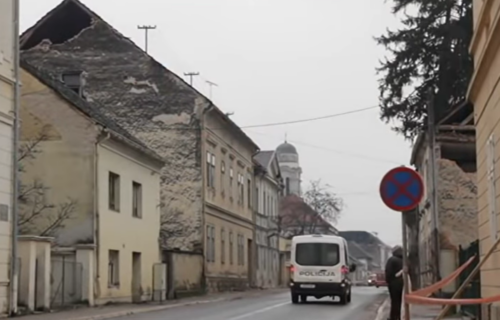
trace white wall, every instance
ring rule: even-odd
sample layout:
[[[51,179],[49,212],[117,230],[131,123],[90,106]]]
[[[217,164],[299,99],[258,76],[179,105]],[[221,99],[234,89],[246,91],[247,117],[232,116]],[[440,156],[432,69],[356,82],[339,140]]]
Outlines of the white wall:
[[[145,297],[151,294],[152,286],[153,265],[160,262],[159,244],[158,240],[160,228],[160,188],[159,169],[145,164],[143,159],[134,158],[132,154],[127,153],[127,149],[115,144],[108,143],[98,146],[99,216],[99,283],[101,295],[100,300],[120,300],[127,301],[131,300],[132,266],[132,258],[133,252],[141,253],[141,286]],[[109,196],[108,184],[110,171],[120,176],[120,199],[119,213],[109,209]],[[109,250],[119,250],[119,270],[120,286],[108,286],[108,270]],[[142,184],[142,218],[137,218],[132,216],[132,181]]]

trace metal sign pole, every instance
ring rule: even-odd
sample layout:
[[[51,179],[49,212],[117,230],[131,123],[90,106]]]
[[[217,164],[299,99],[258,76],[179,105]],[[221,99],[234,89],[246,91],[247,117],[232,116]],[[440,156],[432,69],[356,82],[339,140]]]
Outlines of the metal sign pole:
[[[404,309],[404,320],[410,320],[410,309],[409,305],[404,298],[409,292],[409,285],[408,262],[408,251],[407,230],[406,226],[405,219],[407,213],[402,212],[401,216],[402,226],[402,239],[403,261],[403,274],[402,272],[404,287],[404,293],[403,297]]]

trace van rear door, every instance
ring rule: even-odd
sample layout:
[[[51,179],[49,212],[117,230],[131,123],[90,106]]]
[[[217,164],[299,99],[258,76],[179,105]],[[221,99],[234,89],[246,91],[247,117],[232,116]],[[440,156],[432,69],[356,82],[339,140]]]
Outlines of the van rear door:
[[[323,282],[327,282],[340,283],[342,279],[340,258],[341,256],[340,247],[337,243],[317,242],[307,242],[303,243],[297,243],[295,249],[295,255],[293,279],[296,282],[314,283]]]

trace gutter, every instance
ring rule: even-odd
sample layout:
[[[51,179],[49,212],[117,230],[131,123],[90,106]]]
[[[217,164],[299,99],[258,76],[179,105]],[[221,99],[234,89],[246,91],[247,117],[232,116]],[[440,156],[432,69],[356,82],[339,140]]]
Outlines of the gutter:
[[[13,34],[14,62],[14,104],[13,108],[14,119],[13,123],[12,176],[12,192],[11,231],[11,255],[9,281],[9,313],[12,317],[17,314],[18,278],[18,248],[17,243],[18,231],[18,214],[19,208],[18,204],[19,188],[19,165],[18,160],[19,138],[20,134],[19,130],[20,122],[19,116],[20,102],[20,47],[19,39],[20,20],[20,0],[13,0],[13,25],[14,23]]]
[[[92,220],[93,240],[94,247],[95,279],[92,279],[96,285],[94,287],[94,296],[100,296],[96,293],[100,293],[99,278],[100,280],[100,265],[99,252],[100,254],[99,245],[99,229],[100,225],[99,216],[99,185],[98,181],[99,177],[98,171],[99,157],[99,144],[105,142],[111,138],[111,133],[105,129],[99,130],[106,135],[97,139],[95,144],[94,157],[94,166],[93,185],[94,195],[93,193],[94,201],[94,215]],[[98,292],[95,292],[97,288]]]
[[[202,278],[203,286],[206,291],[207,285],[206,277],[207,273],[206,256],[206,248],[205,244],[206,238],[205,216],[206,202],[206,192],[205,188],[206,178],[206,169],[204,163],[204,155],[206,154],[206,150],[204,141],[205,136],[204,132],[206,119],[205,118],[206,114],[211,111],[214,107],[213,103],[209,102],[208,106],[203,109],[200,119],[200,147],[201,153],[200,158],[200,162],[202,177],[202,184],[201,188],[202,200],[202,209],[201,218],[202,224],[201,229],[202,227],[201,233],[202,237],[201,241],[202,247],[202,255],[203,259],[202,266],[203,273]]]

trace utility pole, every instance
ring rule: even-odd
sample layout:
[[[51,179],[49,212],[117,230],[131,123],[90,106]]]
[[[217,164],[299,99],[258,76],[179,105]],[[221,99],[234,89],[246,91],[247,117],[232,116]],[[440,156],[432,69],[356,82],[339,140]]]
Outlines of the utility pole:
[[[437,182],[438,171],[437,170],[436,143],[436,125],[435,121],[434,94],[433,89],[429,89],[428,94],[427,110],[428,124],[427,132],[429,152],[429,167],[431,182],[430,180],[431,196],[430,200],[431,206],[432,238],[434,253],[434,263],[436,282],[441,280],[440,271],[440,255],[439,232],[439,222]]]
[[[138,29],[143,30],[144,30],[145,34],[145,51],[147,54],[148,50],[148,36],[149,30],[153,30],[156,29],[156,26],[144,25],[140,26],[137,26]]]
[[[206,82],[209,86],[209,99],[212,100],[212,88],[213,86],[217,87],[219,86],[215,83],[208,80],[206,80]]]
[[[190,85],[193,86],[193,77],[195,76],[199,76],[199,72],[186,72],[188,73],[184,73],[184,75],[190,78]]]

